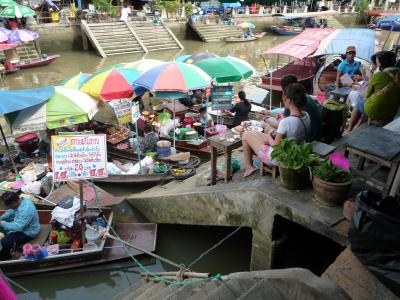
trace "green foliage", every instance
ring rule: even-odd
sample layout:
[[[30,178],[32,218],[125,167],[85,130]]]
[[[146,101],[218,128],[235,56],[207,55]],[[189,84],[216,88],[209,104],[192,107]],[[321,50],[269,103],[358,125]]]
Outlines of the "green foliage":
[[[178,0],[156,0],[155,5],[155,7],[159,10],[160,10],[164,7],[166,9],[167,13],[171,13],[177,11],[178,7],[179,9],[180,1]]]
[[[117,17],[118,15],[118,11],[116,7],[112,6],[110,9],[111,16],[113,17]]]
[[[311,144],[307,143],[298,144],[294,141],[283,139],[279,144],[273,147],[273,150],[271,155],[272,159],[279,162],[284,166],[288,168],[297,170],[301,169],[305,167],[310,167],[316,164],[320,160],[318,156],[312,153],[312,148]]]
[[[111,8],[111,5],[108,0],[93,0],[92,2],[95,7],[96,10],[100,12],[109,12]]]
[[[186,3],[184,7],[185,11],[187,17],[191,17],[193,14],[193,9],[194,7],[192,3],[191,2],[187,2],[189,3]]]
[[[323,180],[330,182],[337,183],[343,183],[349,181],[351,178],[351,174],[350,172],[337,167],[333,165],[332,161],[329,159],[324,159],[319,165],[319,166],[313,169],[313,176],[320,178]]]

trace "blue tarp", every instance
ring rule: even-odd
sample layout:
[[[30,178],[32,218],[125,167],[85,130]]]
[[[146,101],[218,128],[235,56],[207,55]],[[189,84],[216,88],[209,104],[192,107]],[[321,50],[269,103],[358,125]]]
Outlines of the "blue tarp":
[[[395,14],[397,15],[393,15],[380,20],[378,22],[376,27],[380,29],[387,30],[400,31],[400,14]]]
[[[241,7],[241,6],[240,2],[235,2],[237,3],[221,3],[221,5],[224,9],[228,8]]]
[[[23,90],[4,90],[0,91],[0,115],[4,115],[10,113],[24,109],[44,102],[51,98],[54,93],[54,87],[49,86],[49,87],[40,88]]]

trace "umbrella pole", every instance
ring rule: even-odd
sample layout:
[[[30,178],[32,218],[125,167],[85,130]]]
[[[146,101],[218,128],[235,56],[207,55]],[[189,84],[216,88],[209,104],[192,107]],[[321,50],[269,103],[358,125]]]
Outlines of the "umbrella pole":
[[[5,143],[6,148],[12,164],[15,174],[18,176],[18,171],[15,164],[14,159],[11,154],[11,152],[8,144],[6,140],[6,138],[2,127],[0,124],[0,129],[2,137]]]
[[[135,123],[136,139],[136,149],[138,160],[140,172],[140,174],[142,174],[142,170],[141,161],[140,153],[139,138],[138,124],[137,119]]]
[[[173,134],[173,143],[174,151],[176,150],[175,145],[176,135],[175,137],[176,132],[175,134],[176,125],[174,124],[176,124],[175,120],[176,114],[176,99],[173,99],[174,102],[173,117],[174,126],[173,131],[174,129]]]
[[[204,128],[204,136],[206,139],[206,130],[208,122],[208,99],[207,97],[206,104],[206,116]]]
[[[84,219],[84,199],[83,201],[84,196],[83,185],[83,181],[81,180],[79,180],[79,184],[80,202],[80,208],[81,226],[81,235],[82,246],[84,245],[86,241],[85,236],[86,227]]]

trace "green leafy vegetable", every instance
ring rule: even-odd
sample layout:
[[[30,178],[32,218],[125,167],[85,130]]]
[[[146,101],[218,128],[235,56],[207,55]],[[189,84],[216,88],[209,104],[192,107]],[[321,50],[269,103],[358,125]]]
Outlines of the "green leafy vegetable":
[[[332,161],[329,159],[324,159],[319,165],[319,166],[313,169],[313,176],[320,178],[323,180],[330,182],[337,183],[343,183],[349,181],[352,177],[350,171],[347,171],[337,167],[333,165]]]

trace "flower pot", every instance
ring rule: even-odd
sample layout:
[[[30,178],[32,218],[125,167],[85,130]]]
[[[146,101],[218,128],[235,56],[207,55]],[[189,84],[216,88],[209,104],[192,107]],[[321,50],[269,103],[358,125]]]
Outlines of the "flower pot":
[[[307,167],[297,170],[285,167],[285,166],[280,165],[279,168],[279,176],[281,179],[282,184],[288,189],[292,190],[296,190],[301,189],[305,187],[310,184],[310,175],[309,170]]]
[[[330,206],[338,206],[342,204],[345,200],[346,196],[350,189],[352,182],[352,180],[342,183],[337,183],[329,182],[317,177],[314,177],[312,182],[314,191],[314,195],[317,202],[323,205]]]

